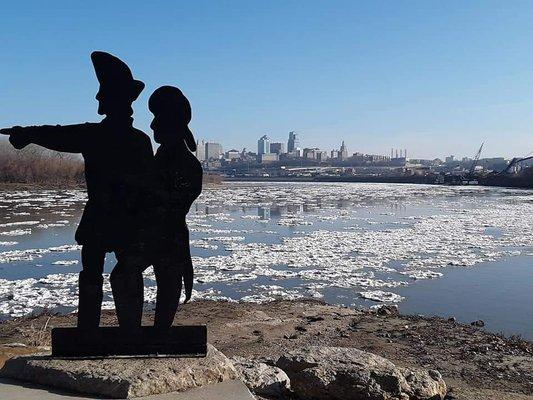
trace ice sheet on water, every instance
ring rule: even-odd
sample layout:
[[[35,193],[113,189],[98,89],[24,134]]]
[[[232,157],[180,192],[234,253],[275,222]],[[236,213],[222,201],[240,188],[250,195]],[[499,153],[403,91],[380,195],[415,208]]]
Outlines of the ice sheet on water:
[[[33,278],[10,281],[2,279],[0,281],[0,313],[14,317],[26,315],[39,309],[63,307],[77,307],[77,292],[76,288],[77,274],[61,274],[59,275],[52,275],[38,280]]]
[[[77,245],[61,245],[63,246],[58,246],[40,249],[34,249],[16,250],[6,251],[0,252],[0,263],[9,263],[17,261],[30,261],[41,257],[45,254],[53,252],[66,252],[75,251],[81,249],[81,246]]]
[[[475,187],[448,187],[413,185],[357,184],[238,184],[229,184],[222,189],[206,189],[197,202],[198,211],[189,215],[188,220],[192,238],[191,247],[207,250],[208,256],[194,257],[196,283],[195,298],[229,299],[221,287],[209,288],[210,283],[235,288],[234,300],[269,301],[275,298],[295,298],[299,296],[322,296],[326,289],[347,291],[375,301],[400,302],[402,297],[387,290],[410,284],[416,280],[441,277],[447,266],[468,267],[484,262],[521,254],[530,254],[533,246],[533,196],[529,192]],[[0,310],[11,310],[12,315],[31,309],[36,301],[31,294],[34,289],[49,290],[39,304],[70,304],[73,300],[64,297],[66,293],[75,297],[77,275],[57,274],[61,279],[6,283],[6,287],[16,287],[22,290],[18,298],[20,304],[17,309],[9,297],[0,297]],[[2,223],[17,222],[15,212],[25,212],[24,207],[38,208],[59,213],[64,209],[76,216],[73,206],[82,204],[85,195],[80,191],[67,192],[45,191],[37,195],[30,191],[9,195],[0,193],[0,205],[9,205],[12,219]],[[23,250],[19,253],[0,252],[0,257],[39,257],[45,251],[71,251],[80,249],[58,246],[59,250],[52,248]],[[262,220],[262,228],[255,214],[259,205],[273,208],[269,220]],[[256,233],[277,235],[275,243],[268,242]],[[155,290],[149,287],[146,298],[153,302]],[[226,251],[221,254],[211,250],[217,250],[219,241]],[[146,278],[153,281],[153,272],[147,271]],[[487,228],[497,231],[498,235],[487,234]],[[61,222],[44,220],[40,224],[52,224]],[[391,262],[398,262],[402,268],[393,268]],[[106,296],[111,293],[106,282]],[[210,208],[221,210],[213,213]]]

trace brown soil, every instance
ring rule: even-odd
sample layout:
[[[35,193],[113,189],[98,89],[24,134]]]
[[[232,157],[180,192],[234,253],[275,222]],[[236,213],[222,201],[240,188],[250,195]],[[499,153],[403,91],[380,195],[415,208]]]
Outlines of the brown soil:
[[[259,357],[274,361],[286,351],[310,345],[319,345],[355,347],[386,357],[400,366],[440,370],[450,389],[448,399],[477,400],[533,399],[533,344],[518,338],[506,338],[486,332],[479,328],[438,318],[397,315],[393,312],[381,313],[343,308],[312,300],[300,301],[279,301],[267,304],[235,303],[208,301],[193,302],[182,307],[176,318],[175,324],[208,324],[209,341],[228,356]],[[76,315],[41,315],[36,317],[17,319],[0,323],[0,365],[11,356],[35,351],[40,346],[49,346],[51,327],[75,325]],[[116,320],[113,311],[104,311],[102,324],[115,326]],[[15,342],[24,343],[29,347],[8,347],[4,345]],[[149,312],[145,316],[145,323],[150,325],[153,314]]]

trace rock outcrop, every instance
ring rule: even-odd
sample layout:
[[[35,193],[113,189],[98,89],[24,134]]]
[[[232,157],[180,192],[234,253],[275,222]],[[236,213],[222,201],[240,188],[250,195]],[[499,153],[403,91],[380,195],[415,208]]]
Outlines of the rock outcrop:
[[[243,382],[253,393],[262,396],[277,398],[282,398],[286,395],[290,388],[290,381],[286,373],[278,367],[255,360],[247,360],[241,357],[233,357],[231,359]]]
[[[206,358],[118,358],[77,360],[69,359],[54,359],[45,355],[20,356],[8,360],[0,371],[0,377],[12,378],[57,388],[78,392],[113,398],[132,398],[164,393],[180,391],[233,379],[238,379],[239,375],[231,362],[227,357],[209,344]]]
[[[407,384],[403,388],[404,393],[408,394],[410,399],[428,399],[435,400],[444,398],[447,391],[446,385],[439,371],[433,370],[426,371],[418,369],[410,369],[400,368],[400,370],[405,379]]]
[[[381,400],[442,400],[446,394],[446,386],[444,381],[437,371],[425,371],[401,369],[385,358],[353,348],[329,347],[309,347],[304,349],[291,352],[279,358],[277,365],[287,374],[290,379],[291,388],[298,397],[308,400],[336,399]]]

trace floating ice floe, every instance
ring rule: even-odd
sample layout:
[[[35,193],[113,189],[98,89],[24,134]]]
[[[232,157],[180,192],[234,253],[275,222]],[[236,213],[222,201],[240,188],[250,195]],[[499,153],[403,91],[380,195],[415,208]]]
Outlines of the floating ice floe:
[[[400,272],[400,273],[408,276],[414,279],[420,280],[421,279],[427,279],[438,278],[442,276],[443,274],[439,272],[427,270],[412,270],[408,271],[404,271]]]
[[[16,222],[12,222],[0,224],[0,228],[6,227],[21,226],[33,225],[37,225],[41,222],[39,221],[20,221]]]
[[[214,250],[218,249],[218,246],[213,244],[210,244],[208,241],[204,240],[191,240],[190,242],[190,246],[198,248]]]
[[[244,219],[257,220],[261,219],[261,216],[257,215],[250,215],[246,214],[248,215],[242,215],[241,218]]]
[[[304,220],[305,219],[299,218],[281,218],[277,223],[278,225],[287,226],[296,226],[309,225],[313,225],[313,222]]]
[[[41,257],[45,254],[53,252],[66,252],[73,251],[81,249],[81,246],[77,245],[62,245],[64,246],[59,246],[41,249],[33,249],[15,250],[0,252],[0,263],[8,263],[18,261],[30,261]]]
[[[58,222],[54,223],[47,223],[37,225],[37,228],[43,229],[47,229],[55,227],[61,227],[66,226],[69,224],[67,223],[63,223]]]
[[[80,262],[77,260],[61,260],[51,263],[54,265],[69,266],[78,264]]]
[[[371,300],[380,302],[397,303],[402,301],[403,297],[395,293],[378,290],[373,291],[364,291],[360,293],[361,297]]]
[[[36,258],[40,257],[44,254],[49,253],[49,249],[28,249],[24,250],[15,250],[0,252],[0,263],[8,263],[18,261],[30,261]]]
[[[61,245],[63,246],[58,246],[47,248],[52,252],[65,252],[76,251],[81,250],[82,246],[80,245]]]
[[[0,236],[22,236],[31,234],[31,229],[15,229],[17,230],[6,231],[0,232]]]

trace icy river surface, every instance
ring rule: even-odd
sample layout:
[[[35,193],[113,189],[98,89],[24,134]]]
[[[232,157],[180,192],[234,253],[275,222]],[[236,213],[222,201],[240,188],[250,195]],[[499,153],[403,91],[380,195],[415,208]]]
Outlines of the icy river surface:
[[[455,316],[461,323],[483,319],[488,330],[533,337],[533,192],[498,188],[349,183],[328,184],[298,183],[230,183],[214,188],[206,188],[188,216],[195,273],[194,298],[263,302],[278,298],[291,299],[310,297],[348,306],[372,306],[385,303],[397,303],[402,312],[448,317]],[[45,308],[65,312],[76,310],[77,274],[81,268],[79,248],[72,239],[86,198],[83,190],[2,190],[0,194],[0,318],[6,318],[25,315]],[[155,296],[154,276],[150,267],[145,274],[145,302],[153,304]],[[104,307],[112,307],[111,291],[106,274]],[[106,273],[113,268],[115,260],[111,253],[106,259]]]

